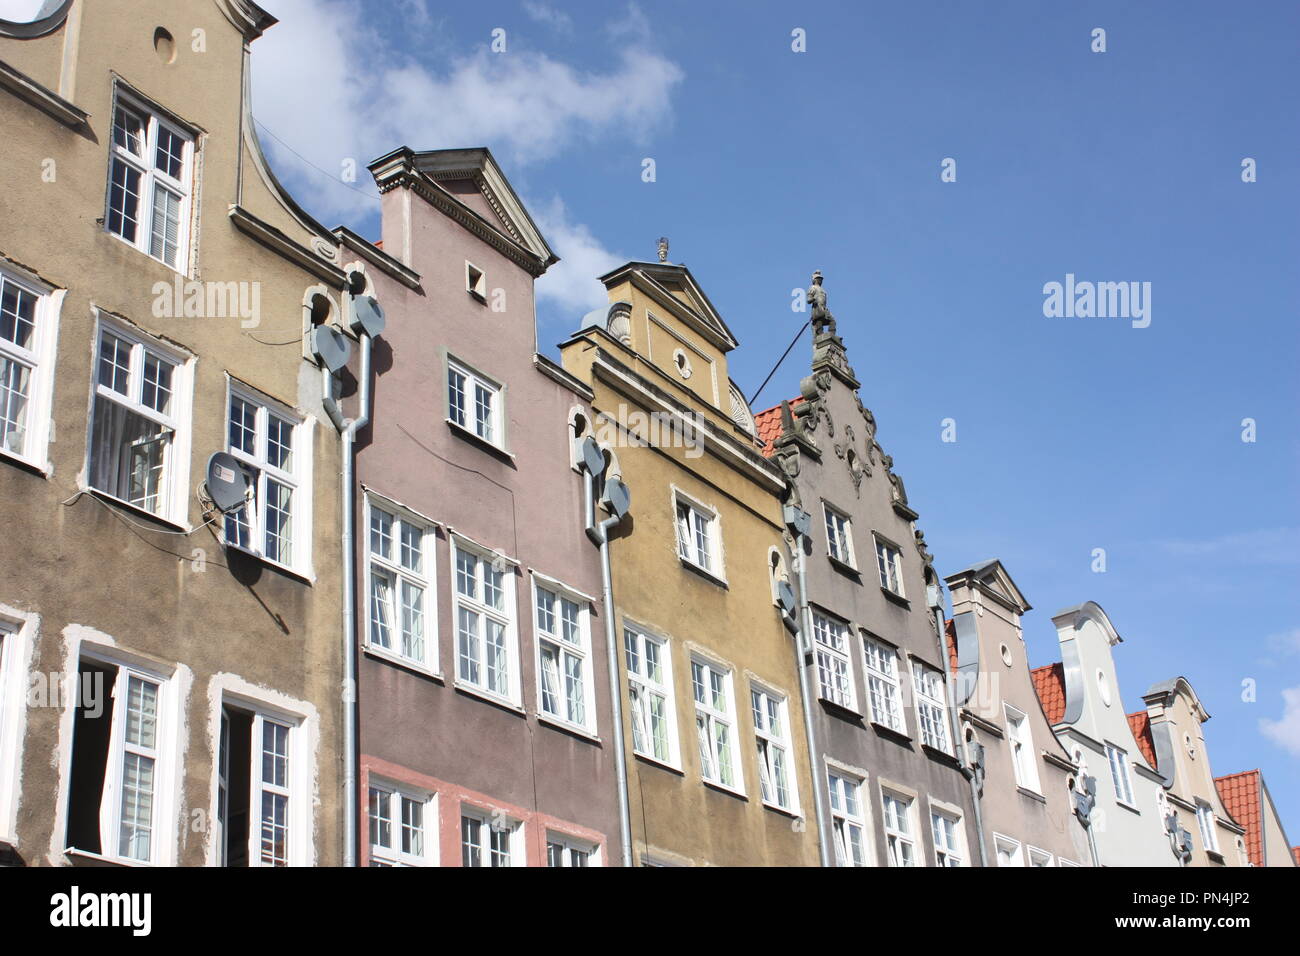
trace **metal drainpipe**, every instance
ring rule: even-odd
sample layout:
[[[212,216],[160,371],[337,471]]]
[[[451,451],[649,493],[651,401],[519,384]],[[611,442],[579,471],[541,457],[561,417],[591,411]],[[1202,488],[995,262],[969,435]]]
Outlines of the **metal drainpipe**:
[[[327,367],[322,369],[323,405],[332,422],[342,435],[341,508],[342,528],[343,624],[344,678],[342,692],[343,717],[344,789],[343,867],[355,867],[358,824],[356,678],[354,548],[354,463],[353,459],[355,434],[370,421],[370,390],[371,336],[359,330],[361,349],[359,405],[357,418],[344,421],[340,406],[333,396],[333,378]]]
[[[809,660],[809,643],[812,633],[811,612],[807,589],[805,542],[811,547],[811,538],[795,535],[795,542],[798,549],[797,566],[801,627],[795,641],[796,662],[799,673],[807,743],[811,765],[819,759],[808,674]],[[815,765],[812,768],[814,803],[818,840],[819,858],[822,867],[832,867],[834,863],[830,853],[830,842],[827,838],[825,827],[827,816],[824,804],[823,787],[825,783],[825,775]]]
[[[980,862],[982,867],[989,866],[985,842],[980,795],[976,775],[968,762],[964,738],[961,732],[956,695],[956,687],[948,661],[948,650],[944,641],[945,626],[940,585],[930,585],[935,589],[932,607],[938,635],[938,647],[942,672],[945,676],[945,683],[948,689],[948,707],[956,754],[963,774],[967,779],[970,789],[977,836]]]
[[[625,753],[621,682],[619,677],[608,532],[622,520],[615,515],[599,523],[595,520],[594,476],[584,467],[585,505],[588,537],[599,546],[602,574],[603,611],[605,619],[608,676],[614,725],[613,736],[615,756],[622,866],[629,867],[633,866],[628,778]]]

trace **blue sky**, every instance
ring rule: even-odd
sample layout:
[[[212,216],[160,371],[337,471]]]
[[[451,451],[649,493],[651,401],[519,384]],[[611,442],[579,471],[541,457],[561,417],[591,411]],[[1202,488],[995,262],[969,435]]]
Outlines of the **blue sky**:
[[[1213,718],[1205,730],[1216,774],[1261,767],[1294,842],[1300,843],[1300,542],[1296,263],[1300,261],[1299,7],[1286,3],[715,3],[593,4],[326,0],[262,0],[282,21],[252,48],[257,118],[299,156],[264,137],[278,173],[320,219],[378,236],[376,206],[364,163],[390,149],[489,145],[564,261],[538,285],[541,342],[557,344],[604,295],[593,276],[629,258],[652,259],[658,235],[671,238],[671,260],[688,264],[743,344],[731,357],[731,374],[750,395],[807,316],[790,311],[791,292],[819,268],[863,390],[943,574],[996,555],[1035,606],[1024,625],[1035,664],[1058,659],[1051,613],[1090,598],[1104,606],[1125,642],[1116,649],[1126,707],[1135,710],[1146,687],[1180,673],[1192,682]],[[1139,330],[1124,319],[1044,317],[1043,286],[1070,273],[1080,280],[1151,282],[1151,326]],[[756,410],[795,394],[809,357],[806,337],[756,403]],[[335,181],[349,157],[362,168],[354,191]],[[1258,182],[1241,182],[1242,158],[1256,159]],[[489,52],[492,29],[506,30],[506,53]],[[940,162],[956,159],[957,182],[940,182]],[[956,419],[957,442],[941,442],[942,419]],[[806,53],[791,52],[792,29],[806,29]],[[1095,27],[1106,29],[1106,53],[1090,51]],[[1242,442],[1242,419],[1256,420],[1257,441]],[[642,158],[655,159],[656,182],[642,182]],[[1106,549],[1106,573],[1092,571],[1094,548]],[[1255,701],[1242,700],[1245,680],[1255,681]]]

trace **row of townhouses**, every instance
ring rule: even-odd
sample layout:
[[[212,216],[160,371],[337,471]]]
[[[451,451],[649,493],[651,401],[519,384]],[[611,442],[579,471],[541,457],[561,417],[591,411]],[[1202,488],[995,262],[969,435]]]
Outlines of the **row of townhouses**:
[[[249,0],[51,0],[33,23],[0,23],[0,111],[5,127],[0,264],[0,858],[16,865],[881,866],[1297,865],[1259,771],[1214,778],[1205,747],[1206,708],[1181,677],[1151,687],[1144,712],[1125,715],[1112,651],[1121,638],[1094,602],[1056,614],[1061,663],[1030,669],[1020,619],[1031,607],[998,560],[941,577],[863,398],[817,274],[808,293],[815,336],[800,396],[755,416],[727,372],[737,338],[690,271],[659,256],[600,276],[609,296],[548,359],[537,346],[533,284],[558,260],[487,148],[390,151],[368,167],[381,196],[381,238],[321,226],[279,184],[260,147],[249,103],[250,46],[275,20]]]

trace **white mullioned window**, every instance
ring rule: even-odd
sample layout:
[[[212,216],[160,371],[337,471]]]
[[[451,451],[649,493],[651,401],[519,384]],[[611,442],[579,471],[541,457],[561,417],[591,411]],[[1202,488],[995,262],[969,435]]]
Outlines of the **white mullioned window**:
[[[704,780],[734,790],[743,791],[743,782],[737,757],[734,700],[731,671],[717,665],[694,657],[691,661],[692,687],[695,704],[696,733],[701,763],[701,774]]]
[[[51,424],[51,403],[57,330],[57,312],[64,293],[54,294],[47,288],[0,267],[0,450],[43,470],[47,467],[46,454]]]
[[[945,682],[941,671],[913,658],[911,664],[918,719],[923,744],[945,753],[951,753],[949,738]]]
[[[883,818],[889,867],[916,867],[918,863],[915,841],[915,826],[913,818],[913,799],[887,791],[882,791]]]
[[[675,497],[675,508],[679,556],[685,561],[715,576],[721,577],[720,537],[717,517],[715,513],[687,499],[680,494]]]
[[[186,486],[188,480],[190,435],[189,408],[191,380],[188,357],[119,325],[101,319],[98,332],[89,451],[89,484],[94,489],[177,524],[184,523],[187,511]]]
[[[1207,852],[1218,854],[1220,851],[1216,831],[1216,821],[1214,812],[1211,806],[1205,803],[1198,802],[1196,812],[1197,819],[1204,846]]]
[[[1027,716],[1009,704],[1004,703],[1008,739],[1017,786],[1036,792],[1042,792],[1037,767],[1037,759],[1032,740],[1032,733]]]
[[[503,390],[501,385],[473,371],[469,367],[449,358],[447,364],[448,419],[455,425],[500,448],[505,448],[503,404]]]
[[[898,547],[876,535],[875,542],[878,567],[881,586],[887,590],[901,597],[905,596],[903,586],[902,563],[902,553]]]
[[[595,731],[594,675],[592,671],[590,647],[590,618],[588,600],[534,574],[535,622],[538,659],[539,709],[543,714],[591,732]]]
[[[595,845],[555,831],[547,831],[547,867],[595,867],[600,866],[599,852]]]
[[[516,618],[515,577],[512,563],[500,556],[471,544],[453,534],[453,561],[455,618],[457,635],[457,683],[518,705],[520,693]]]
[[[813,628],[820,697],[853,711],[857,705],[849,650],[850,632],[849,625],[813,610]]]
[[[766,803],[791,813],[798,813],[798,800],[789,730],[787,698],[756,685],[751,687],[751,708],[755,730],[762,799]]]
[[[431,812],[431,801],[427,794],[416,794],[401,787],[373,779],[368,786],[369,865],[373,867],[407,867],[431,865],[437,838],[436,815]]]
[[[434,535],[430,525],[372,496],[367,496],[368,530],[369,623],[367,641],[370,650],[385,656],[392,655],[404,662],[435,671],[438,665],[435,596],[431,583],[434,579]]]
[[[508,867],[524,865],[524,842],[521,824],[501,817],[499,813],[492,814],[471,807],[462,807],[461,824],[462,867]]]
[[[868,865],[867,852],[867,830],[861,795],[861,780],[828,769],[828,786],[836,864],[840,867],[863,867]]]
[[[856,559],[852,540],[851,519],[824,503],[824,509],[828,551],[829,556],[851,567],[856,567]]]
[[[629,716],[632,728],[634,752],[666,764],[677,766],[679,761],[672,673],[671,649],[667,641],[629,626],[624,627],[624,641],[629,687]]]
[[[187,272],[194,158],[194,137],[177,124],[121,92],[115,101],[109,165],[106,230],[182,274]]]
[[[1111,744],[1107,743],[1106,748],[1116,799],[1123,803],[1132,805],[1134,801],[1129,770],[1127,752]]]
[[[900,733],[906,733],[906,726],[902,708],[899,675],[900,662],[898,649],[874,638],[864,636],[864,650],[868,695],[871,708],[871,719],[881,725]]]
[[[241,509],[225,516],[224,543],[305,575],[310,572],[311,542],[311,425],[287,407],[231,380],[228,392],[227,408],[228,452],[241,462],[250,490],[250,498]]]
[[[1056,864],[1053,855],[1046,851],[1033,847],[1027,847],[1027,851],[1030,867],[1052,867]]]
[[[931,829],[936,862],[940,867],[959,867],[964,865],[964,855],[960,818],[945,812],[931,809]]]
[[[994,839],[997,864],[1000,867],[1024,867],[1024,860],[1019,842],[996,834]]]

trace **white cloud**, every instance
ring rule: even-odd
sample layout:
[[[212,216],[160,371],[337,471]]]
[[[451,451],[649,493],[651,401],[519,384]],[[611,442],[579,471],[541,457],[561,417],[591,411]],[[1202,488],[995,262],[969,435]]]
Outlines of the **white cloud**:
[[[555,303],[560,309],[577,313],[566,317],[566,322],[572,326],[586,312],[600,307],[607,302],[606,290],[596,277],[627,261],[629,257],[606,249],[584,224],[570,221],[565,205],[559,197],[553,197],[550,201],[532,208],[533,218],[561,261],[552,267],[536,284],[537,299]]]
[[[1300,686],[1282,690],[1284,708],[1282,716],[1276,720],[1261,718],[1259,722],[1259,729],[1263,735],[1296,757],[1300,757]]]
[[[1236,565],[1289,564],[1300,562],[1300,529],[1283,527],[1234,533],[1206,539],[1186,539],[1159,541],[1158,545],[1173,557],[1201,559],[1212,558],[1221,564]]]
[[[523,0],[522,7],[524,11],[532,20],[549,26],[558,32],[566,34],[571,33],[573,28],[573,22],[569,14],[559,10],[540,0]]]

